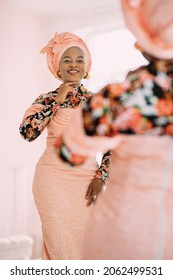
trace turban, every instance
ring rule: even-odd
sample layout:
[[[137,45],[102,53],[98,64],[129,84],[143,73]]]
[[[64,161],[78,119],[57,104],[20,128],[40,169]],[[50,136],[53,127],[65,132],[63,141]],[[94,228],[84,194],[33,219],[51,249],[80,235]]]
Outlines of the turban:
[[[173,59],[173,1],[171,0],[121,0],[124,17],[127,28],[132,32],[143,49],[145,51],[149,54],[157,58],[166,59]]]
[[[40,52],[44,54],[45,52],[47,55],[47,61],[48,67],[49,69],[56,78],[58,78],[57,73],[59,70],[59,65],[61,58],[63,54],[68,48],[73,47],[78,47],[83,51],[85,55],[86,65],[86,71],[89,73],[91,65],[91,56],[86,44],[81,38],[76,35],[73,34],[68,32],[64,32],[59,34],[55,32],[54,38],[52,38],[49,42]]]

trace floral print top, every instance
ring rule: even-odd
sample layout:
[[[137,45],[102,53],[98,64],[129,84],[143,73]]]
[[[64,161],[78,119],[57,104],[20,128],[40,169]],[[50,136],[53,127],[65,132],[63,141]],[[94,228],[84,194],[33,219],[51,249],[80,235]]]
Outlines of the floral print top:
[[[169,135],[173,137],[173,64],[168,61],[160,60],[155,60],[148,65],[144,66],[129,74],[124,82],[119,84],[110,84],[101,90],[98,94],[94,95],[84,104],[83,111],[84,127],[87,135],[99,135],[111,137],[119,134],[135,134],[160,135],[158,136]],[[56,146],[57,152],[62,158],[62,145],[66,146],[62,139],[60,144]],[[71,158],[74,158],[74,153],[70,151],[70,147],[66,147],[69,151],[70,156],[65,161],[71,161]],[[78,164],[84,161],[85,157],[78,157]]]
[[[36,139],[44,130],[46,126],[56,113],[59,108],[75,108],[86,101],[90,97],[92,93],[85,89],[83,85],[82,85],[76,89],[76,97],[72,99],[71,94],[68,94],[64,102],[58,105],[54,99],[58,93],[59,87],[54,91],[49,92],[41,95],[36,99],[32,105],[33,107],[36,105],[41,105],[40,110],[36,110],[35,114],[26,117],[21,124],[19,129],[20,133],[25,140],[30,142]],[[96,178],[101,178],[104,182],[107,180],[111,154],[108,152],[103,156],[101,164],[96,173]]]

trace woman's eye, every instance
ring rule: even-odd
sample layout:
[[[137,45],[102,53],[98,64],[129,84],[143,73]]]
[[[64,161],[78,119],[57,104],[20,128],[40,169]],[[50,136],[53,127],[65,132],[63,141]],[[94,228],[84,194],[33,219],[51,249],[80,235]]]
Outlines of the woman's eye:
[[[81,59],[81,60],[76,61],[79,63],[84,63],[84,60]]]
[[[65,63],[70,63],[72,61],[68,60],[64,60]]]

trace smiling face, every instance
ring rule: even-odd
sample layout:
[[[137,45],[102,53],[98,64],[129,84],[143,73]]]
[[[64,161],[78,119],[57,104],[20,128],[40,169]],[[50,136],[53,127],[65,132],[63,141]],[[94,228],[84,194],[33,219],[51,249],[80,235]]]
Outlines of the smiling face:
[[[80,83],[80,82],[84,77],[86,73],[86,65],[85,56],[83,52],[80,48],[76,47],[71,47],[65,51],[60,61],[58,76],[60,74],[62,79],[64,83],[67,82],[75,82]]]

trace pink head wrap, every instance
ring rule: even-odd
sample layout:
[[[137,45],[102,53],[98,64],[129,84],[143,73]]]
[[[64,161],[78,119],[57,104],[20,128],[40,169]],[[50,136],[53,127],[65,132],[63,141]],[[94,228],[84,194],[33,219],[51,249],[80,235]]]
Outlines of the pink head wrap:
[[[50,40],[48,44],[41,51],[42,54],[46,53],[47,55],[47,61],[48,67],[49,69],[56,78],[58,78],[57,73],[59,70],[59,65],[61,58],[63,54],[68,48],[73,47],[78,47],[84,52],[86,60],[86,71],[89,73],[91,65],[91,56],[86,44],[85,43],[81,38],[76,35],[72,34],[68,32],[64,32],[60,34],[56,33],[54,34],[54,38]]]
[[[173,1],[171,0],[122,0],[122,6],[126,24],[128,28],[134,35],[137,39],[142,48],[149,54],[157,58],[166,59],[173,59]]]

